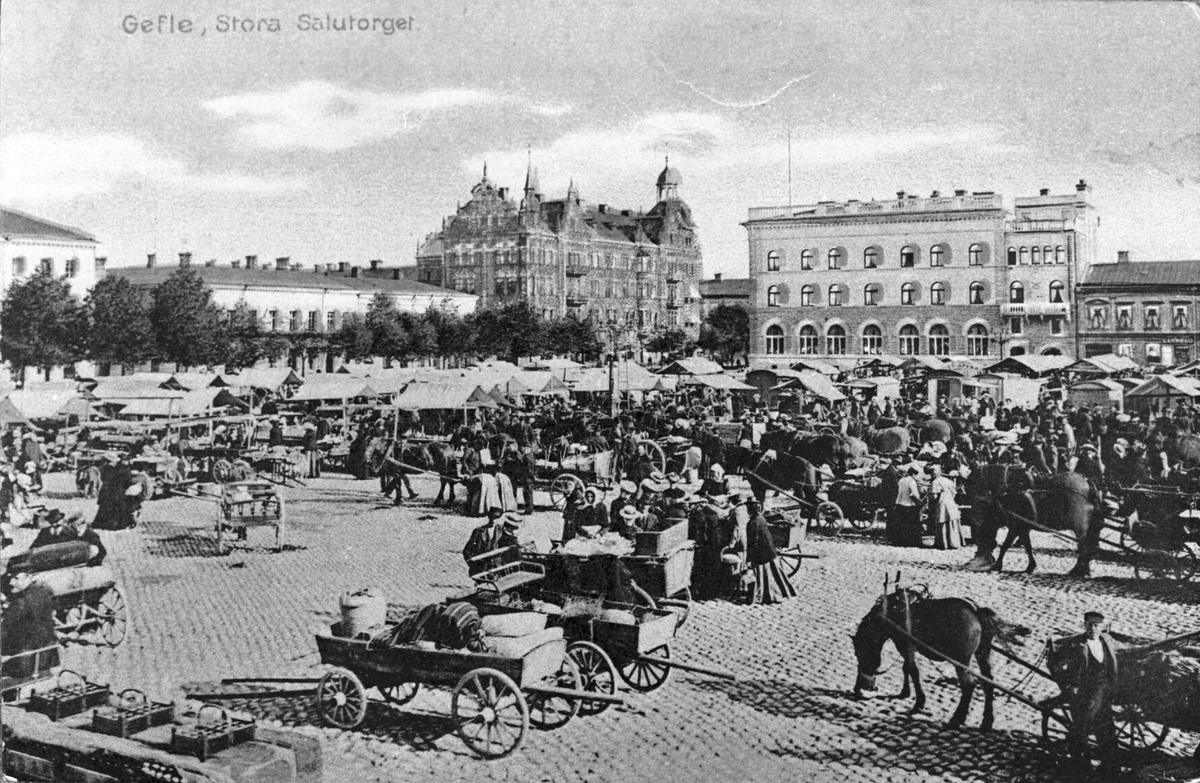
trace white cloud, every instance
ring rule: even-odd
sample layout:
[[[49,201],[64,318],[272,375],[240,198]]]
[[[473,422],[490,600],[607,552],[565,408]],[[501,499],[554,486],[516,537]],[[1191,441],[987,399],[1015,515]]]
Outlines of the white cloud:
[[[303,186],[297,179],[269,179],[231,172],[211,173],[194,171],[182,161],[155,153],[139,140],[125,135],[60,136],[44,134],[18,134],[5,139],[0,152],[0,189],[7,200],[19,196],[22,200],[43,201],[106,193],[125,183],[137,182],[166,187],[214,192],[272,193]]]
[[[296,147],[332,151],[350,148],[412,130],[431,114],[506,103],[519,105],[541,116],[560,116],[571,111],[571,106],[537,104],[522,98],[500,95],[483,90],[460,88],[433,89],[420,92],[384,92],[346,87],[326,81],[315,80],[298,83],[284,90],[240,94],[210,100],[203,105],[223,118],[243,121],[237,132],[256,146],[275,149]]]

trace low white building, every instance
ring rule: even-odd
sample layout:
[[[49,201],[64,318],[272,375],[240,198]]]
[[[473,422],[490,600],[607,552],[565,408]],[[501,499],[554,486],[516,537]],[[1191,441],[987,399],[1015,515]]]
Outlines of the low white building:
[[[478,296],[405,279],[401,268],[386,268],[373,261],[366,269],[344,263],[317,265],[306,271],[290,263],[289,258],[279,258],[272,264],[260,265],[255,255],[223,267],[211,262],[201,265],[193,264],[190,253],[180,253],[177,264],[160,265],[154,255],[149,255],[145,267],[109,268],[106,274],[123,276],[139,289],[150,290],[164,282],[180,268],[188,268],[196,272],[211,291],[214,304],[221,309],[231,311],[242,301],[256,313],[265,331],[286,334],[317,334],[339,331],[348,315],[365,314],[377,292],[385,294],[402,312],[423,313],[433,307],[447,306],[463,315],[475,311]],[[308,367],[315,369],[325,365],[332,371],[333,357],[311,356]]]

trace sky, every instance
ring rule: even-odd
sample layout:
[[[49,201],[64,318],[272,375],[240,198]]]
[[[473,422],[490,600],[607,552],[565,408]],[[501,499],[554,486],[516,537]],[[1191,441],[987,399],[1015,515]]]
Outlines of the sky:
[[[487,164],[490,180],[519,192],[530,159],[549,198],[563,196],[572,178],[586,201],[649,210],[666,155],[683,176],[681,191],[699,225],[706,276],[747,274],[746,209],[789,202],[789,147],[792,202],[880,198],[961,188],[1014,196],[1071,191],[1086,178],[1101,218],[1099,260],[1127,248],[1137,260],[1200,258],[1200,4],[1182,2],[671,2],[388,2],[247,2],[5,0],[0,27],[0,203],[94,233],[111,266],[143,265],[147,252],[172,261],[181,250],[223,264],[250,254],[302,263],[411,265],[418,244],[465,200]],[[327,16],[404,20],[406,30],[300,30]],[[230,19],[278,20],[279,30],[223,31]]]

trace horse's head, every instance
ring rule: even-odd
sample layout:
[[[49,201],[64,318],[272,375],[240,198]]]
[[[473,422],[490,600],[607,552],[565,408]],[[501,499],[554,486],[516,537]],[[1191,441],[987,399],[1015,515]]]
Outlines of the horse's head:
[[[861,698],[864,691],[876,691],[876,677],[881,673],[882,651],[887,638],[882,601],[878,601],[860,622],[855,632],[851,637],[857,661],[857,674],[854,692],[855,698]]]

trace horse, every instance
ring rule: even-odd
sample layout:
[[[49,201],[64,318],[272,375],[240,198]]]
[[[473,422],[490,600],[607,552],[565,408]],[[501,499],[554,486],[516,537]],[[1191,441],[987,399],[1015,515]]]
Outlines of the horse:
[[[988,567],[996,571],[1003,570],[1003,557],[1014,543],[1023,544],[1030,562],[1025,572],[1032,573],[1036,567],[1030,536],[1031,529],[1073,530],[1077,543],[1077,562],[1067,575],[1082,578],[1090,576],[1090,563],[1098,546],[1104,507],[1098,492],[1083,475],[1072,473],[1059,473],[1036,481],[1036,503],[1021,502],[1020,496],[1005,491],[1012,485],[1034,486],[1034,478],[1026,468],[989,465],[976,470],[967,483],[967,493],[974,508],[984,508],[983,514],[975,520],[979,526],[977,554],[967,567],[981,570]],[[998,531],[1002,527],[1008,527],[1008,533],[995,562],[990,562]],[[1014,479],[1013,471],[1025,474],[1019,479]]]
[[[772,489],[767,482],[795,495],[805,504],[805,513],[809,518],[813,517],[820,502],[817,493],[820,486],[820,476],[814,464],[800,457],[784,452],[777,452],[767,449],[751,459],[753,467],[746,476],[754,496],[760,503],[764,503],[768,494]]]
[[[454,478],[458,475],[458,454],[449,443],[437,441],[427,443],[409,442],[405,444],[399,459],[405,466],[389,463],[387,473],[390,480],[394,481],[398,474],[411,472],[415,470],[437,473],[440,480],[439,492],[434,502],[435,506],[443,502],[443,493],[449,488],[448,504],[454,504],[455,482]]]
[[[994,721],[993,708],[994,692],[990,657],[994,638],[1012,642],[1029,630],[1003,623],[992,609],[979,607],[968,599],[956,597],[940,599],[928,598],[925,592],[911,588],[898,589],[886,598],[880,598],[859,624],[852,639],[858,667],[854,695],[861,700],[864,691],[875,691],[885,643],[890,640],[904,659],[902,691],[895,698],[906,699],[915,690],[915,701],[910,714],[923,713],[926,701],[916,657],[918,651],[928,659],[937,662],[952,660],[968,667],[973,657],[983,678],[984,708],[980,729],[991,730]],[[968,716],[972,696],[979,678],[968,668],[956,668],[961,696],[956,709],[946,727],[955,728],[964,725]],[[897,629],[907,629],[910,639]]]

